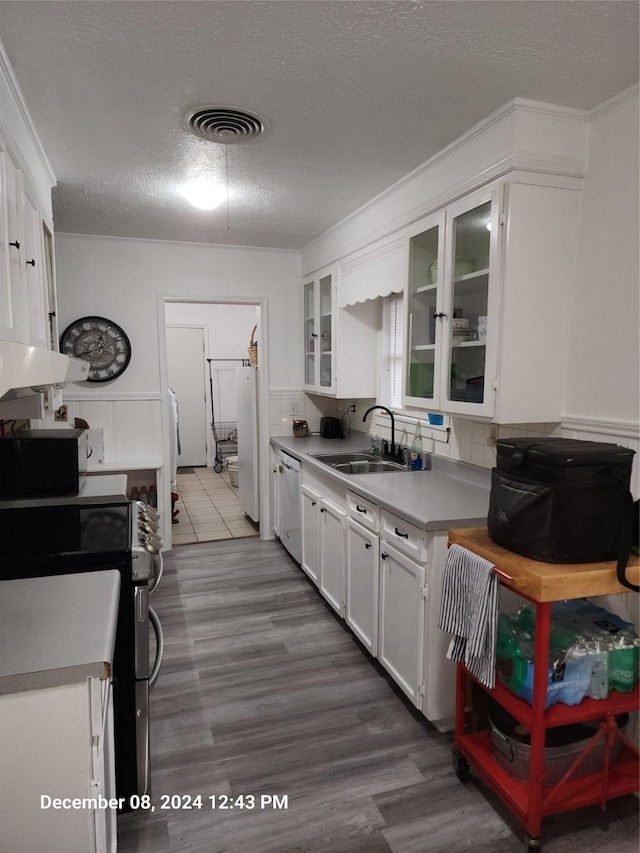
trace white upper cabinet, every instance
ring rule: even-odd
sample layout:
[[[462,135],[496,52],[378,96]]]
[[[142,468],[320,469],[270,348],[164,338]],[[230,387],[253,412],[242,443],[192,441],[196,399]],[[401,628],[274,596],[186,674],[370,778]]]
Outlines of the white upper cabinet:
[[[23,247],[22,232],[22,208],[21,174],[6,150],[0,152],[0,179],[1,183],[0,216],[2,231],[0,238],[0,339],[27,343],[27,305],[24,272],[20,251]]]
[[[2,161],[0,165],[1,196],[0,203],[0,339],[17,342],[48,349],[57,349],[57,341],[52,340],[50,318],[55,312],[52,264],[47,263],[45,248],[45,226],[37,195],[28,184],[28,180],[7,150],[2,150],[0,156]],[[49,238],[48,253],[52,254],[51,233],[47,228]]]
[[[305,389],[319,393],[332,393],[335,389],[333,352],[335,303],[334,292],[334,274],[329,271],[304,284],[304,330],[305,352]]]
[[[34,127],[31,122],[18,85],[6,56],[0,45],[0,175],[0,341],[58,351],[57,330],[55,323],[55,283],[53,257],[53,232],[51,191],[56,181]]]
[[[337,292],[336,273],[333,268],[322,272],[303,283],[304,329],[304,390],[310,393],[343,398],[352,397],[375,397],[377,385],[377,337],[380,320],[379,300],[368,300],[362,303],[341,307],[337,307]]]
[[[567,355],[567,327],[579,215],[580,191],[553,178],[540,185],[527,176],[514,176],[466,196],[416,224],[408,236],[408,279],[405,297],[407,324],[404,378],[404,402],[408,406],[491,419],[499,423],[559,421],[562,413],[564,367]]]

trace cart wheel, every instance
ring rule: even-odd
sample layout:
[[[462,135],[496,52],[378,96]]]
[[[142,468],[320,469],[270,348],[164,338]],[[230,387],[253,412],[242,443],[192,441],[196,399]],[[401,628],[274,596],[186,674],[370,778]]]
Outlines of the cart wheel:
[[[469,764],[463,755],[454,747],[452,750],[452,761],[454,770],[460,782],[466,784],[469,779]]]
[[[542,850],[541,838],[539,837],[534,838],[526,834],[525,839],[525,850],[529,853],[540,853]]]
[[[223,466],[221,463],[217,462],[214,465],[214,470],[216,473],[220,473],[222,471],[223,467]]]

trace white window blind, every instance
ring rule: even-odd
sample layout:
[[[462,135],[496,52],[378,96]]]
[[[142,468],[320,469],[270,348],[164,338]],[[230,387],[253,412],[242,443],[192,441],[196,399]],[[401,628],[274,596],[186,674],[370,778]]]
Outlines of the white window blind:
[[[383,391],[386,398],[386,406],[400,408],[402,404],[404,331],[404,307],[402,294],[393,294],[384,298],[383,303],[383,335],[384,341],[383,356],[387,379]]]

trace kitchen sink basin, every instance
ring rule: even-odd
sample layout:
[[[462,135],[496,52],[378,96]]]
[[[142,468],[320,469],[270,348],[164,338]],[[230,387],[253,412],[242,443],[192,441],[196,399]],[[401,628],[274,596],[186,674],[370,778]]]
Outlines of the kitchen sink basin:
[[[312,454],[318,461],[346,474],[357,474],[378,473],[399,472],[408,470],[404,465],[388,460],[381,460],[379,456],[364,452],[343,452],[345,453],[322,454]]]

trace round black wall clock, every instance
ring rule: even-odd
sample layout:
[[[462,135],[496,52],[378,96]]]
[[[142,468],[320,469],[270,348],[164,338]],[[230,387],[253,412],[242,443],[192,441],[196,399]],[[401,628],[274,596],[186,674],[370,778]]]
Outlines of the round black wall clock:
[[[61,335],[60,349],[63,354],[88,361],[91,366],[86,380],[92,382],[106,382],[119,376],[128,366],[131,355],[131,347],[129,339],[121,327],[106,318],[95,316],[88,316],[79,319],[70,324]]]

